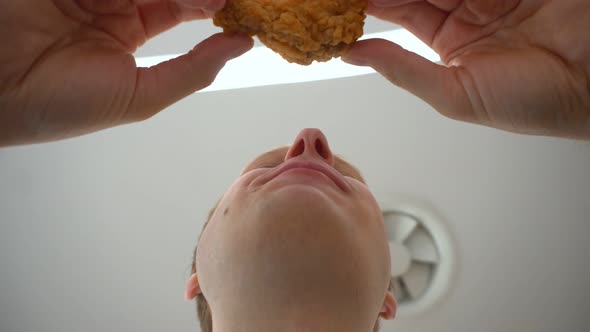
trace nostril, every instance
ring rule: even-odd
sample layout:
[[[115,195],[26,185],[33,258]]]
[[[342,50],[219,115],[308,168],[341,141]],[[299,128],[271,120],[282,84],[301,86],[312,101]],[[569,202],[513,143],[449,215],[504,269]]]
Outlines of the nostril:
[[[319,138],[315,140],[315,148],[318,153],[322,158],[327,159],[328,159],[328,154],[323,144]]]
[[[292,156],[296,156],[300,155],[304,152],[305,148],[305,144],[304,139],[300,139],[299,141],[294,148],[291,154]]]

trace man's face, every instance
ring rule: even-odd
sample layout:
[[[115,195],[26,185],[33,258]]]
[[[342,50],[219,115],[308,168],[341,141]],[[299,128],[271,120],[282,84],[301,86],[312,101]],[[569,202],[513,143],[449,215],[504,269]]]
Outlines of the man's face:
[[[213,308],[231,306],[230,299],[241,298],[257,299],[262,302],[256,305],[275,309],[279,299],[293,299],[299,304],[318,305],[322,302],[342,303],[354,298],[357,305],[373,312],[379,312],[388,286],[390,274],[390,257],[380,208],[357,169],[333,155],[323,134],[318,129],[305,129],[296,138],[292,146],[279,148],[262,154],[249,164],[224,195],[201,237],[197,251],[196,264],[200,287]]]

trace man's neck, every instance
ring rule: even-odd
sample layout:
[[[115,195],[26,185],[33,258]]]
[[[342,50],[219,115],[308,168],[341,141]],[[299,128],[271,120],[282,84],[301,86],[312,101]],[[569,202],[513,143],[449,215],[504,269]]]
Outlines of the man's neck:
[[[372,325],[368,327],[357,322],[351,322],[346,315],[332,319],[312,319],[308,318],[298,319],[281,319],[270,314],[265,321],[258,322],[254,320],[237,322],[231,321],[226,321],[223,323],[213,322],[214,332],[305,332],[373,332]]]

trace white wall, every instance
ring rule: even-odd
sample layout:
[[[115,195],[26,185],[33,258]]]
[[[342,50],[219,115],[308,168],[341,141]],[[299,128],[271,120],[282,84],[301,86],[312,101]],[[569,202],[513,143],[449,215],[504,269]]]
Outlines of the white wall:
[[[394,87],[377,75],[341,80],[192,95],[149,121],[57,143],[0,150],[0,332],[133,331],[198,331],[193,303],[184,302],[183,293],[193,248],[207,212],[252,157],[277,145],[288,144],[303,127],[319,127],[325,132],[333,149],[359,167],[377,196],[392,193],[414,196],[432,203],[448,221],[460,253],[456,286],[442,305],[424,315],[385,323],[385,331],[523,332],[587,330],[590,264],[588,257],[590,229],[590,144],[551,138],[520,136],[448,120],[433,112],[426,104]]]

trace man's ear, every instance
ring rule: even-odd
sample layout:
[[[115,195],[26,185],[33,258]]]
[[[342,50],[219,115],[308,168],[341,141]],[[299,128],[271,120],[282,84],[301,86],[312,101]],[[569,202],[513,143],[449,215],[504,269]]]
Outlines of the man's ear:
[[[197,274],[196,273],[192,275],[191,276],[187,282],[185,294],[185,298],[188,302],[189,301],[195,298],[201,291]]]
[[[392,293],[388,291],[384,300],[383,306],[381,311],[379,315],[382,318],[388,320],[392,320],[395,318],[397,309],[397,304],[395,299]]]

